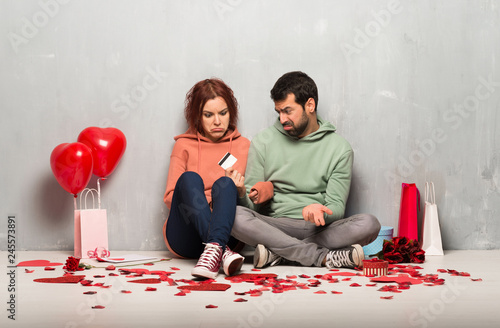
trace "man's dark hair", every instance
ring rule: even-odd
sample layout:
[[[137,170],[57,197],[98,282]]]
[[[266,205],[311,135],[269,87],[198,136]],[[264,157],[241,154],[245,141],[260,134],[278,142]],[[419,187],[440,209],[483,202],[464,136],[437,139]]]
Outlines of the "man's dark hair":
[[[294,71],[285,74],[278,79],[271,91],[271,97],[275,102],[285,100],[290,93],[295,94],[296,102],[305,108],[305,105],[309,98],[313,98],[316,106],[315,109],[316,112],[318,101],[318,93],[316,84],[308,75],[300,71]]]

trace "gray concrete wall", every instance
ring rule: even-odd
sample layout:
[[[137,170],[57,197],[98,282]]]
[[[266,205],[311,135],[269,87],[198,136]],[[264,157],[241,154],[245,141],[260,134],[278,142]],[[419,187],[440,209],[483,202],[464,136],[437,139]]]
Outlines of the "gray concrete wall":
[[[240,131],[249,138],[271,124],[276,116],[268,93],[277,78],[289,70],[302,70],[314,78],[319,87],[319,114],[337,126],[338,132],[350,141],[355,151],[354,177],[347,214],[369,212],[378,216],[382,224],[397,227],[401,182],[416,183],[423,194],[424,181],[434,181],[445,249],[498,249],[500,244],[498,173],[500,150],[499,114],[500,98],[500,1],[408,1],[404,0],[356,1],[258,1],[228,0],[192,1],[72,0],[9,1],[0,0],[0,89],[1,131],[0,200],[1,218],[0,249],[7,249],[7,216],[16,216],[17,248],[25,250],[69,250],[73,248],[73,198],[58,185],[50,169],[49,158],[54,147],[63,142],[75,142],[80,131],[89,126],[115,126],[127,136],[128,147],[116,171],[102,185],[102,206],[108,210],[109,241],[111,250],[164,250],[161,228],[168,212],[162,200],[174,136],[185,131],[183,104],[186,91],[197,81],[214,76],[222,78],[233,88],[241,106]],[[88,187],[96,187],[94,176]]]

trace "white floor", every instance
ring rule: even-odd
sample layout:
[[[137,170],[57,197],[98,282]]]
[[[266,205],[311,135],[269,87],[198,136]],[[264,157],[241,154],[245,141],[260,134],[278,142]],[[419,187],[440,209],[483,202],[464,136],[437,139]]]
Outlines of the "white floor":
[[[225,291],[194,291],[184,296],[174,296],[179,290],[165,282],[153,285],[134,284],[127,282],[131,278],[109,276],[110,271],[99,268],[83,271],[87,279],[113,286],[109,288],[87,287],[77,284],[53,284],[37,283],[32,279],[61,276],[64,272],[61,265],[53,271],[45,271],[43,267],[27,268],[35,271],[27,274],[24,268],[19,267],[14,271],[15,281],[9,279],[8,252],[0,252],[0,263],[6,270],[0,277],[1,300],[3,308],[0,327],[243,327],[467,327],[500,327],[500,250],[487,251],[447,251],[445,256],[426,258],[421,274],[436,274],[445,279],[445,284],[440,286],[415,285],[401,293],[382,292],[377,290],[386,284],[380,283],[375,287],[368,287],[369,277],[355,276],[351,280],[332,283],[322,280],[318,287],[287,291],[280,294],[265,290],[261,296],[235,295],[235,292],[244,292],[261,287],[247,282],[231,284],[231,288]],[[139,265],[133,268],[172,271],[171,267],[180,268],[171,277],[175,279],[191,279],[190,272],[195,260],[172,259],[152,266]],[[329,272],[324,268],[277,266],[262,270],[261,273],[276,273],[281,278],[291,275],[305,274],[312,277]],[[71,252],[16,252],[16,262],[39,259],[64,262]],[[116,256],[133,253],[167,258],[171,255],[166,252],[116,252],[111,255]],[[471,273],[471,277],[453,276],[447,273],[439,273],[437,269],[448,269]],[[15,321],[9,319],[10,294],[15,301]],[[252,273],[250,261],[243,266],[243,272]],[[227,283],[225,276],[221,273],[216,282]],[[107,265],[84,259],[85,263],[101,266]],[[148,286],[157,288],[157,291],[144,291]],[[91,309],[95,305],[104,305],[105,309]],[[90,290],[98,291],[93,295],[82,294]],[[296,277],[296,281],[307,282],[307,278]],[[245,298],[248,302],[233,302],[238,298]],[[394,296],[391,300],[380,299],[381,296]],[[359,283],[362,287],[350,287],[351,283]],[[94,275],[105,275],[105,278],[93,278]],[[319,290],[324,290],[327,294],[315,294]],[[211,303],[219,308],[206,308]],[[120,293],[129,289],[132,293]],[[344,293],[332,294],[333,290]],[[13,286],[16,293],[11,293]]]

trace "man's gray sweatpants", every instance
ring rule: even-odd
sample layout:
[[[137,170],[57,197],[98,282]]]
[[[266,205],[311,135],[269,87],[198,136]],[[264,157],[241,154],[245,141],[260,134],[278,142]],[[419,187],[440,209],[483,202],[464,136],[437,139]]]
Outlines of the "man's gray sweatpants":
[[[262,215],[245,207],[237,206],[236,216],[231,234],[239,240],[253,247],[262,244],[278,255],[288,260],[300,263],[305,266],[321,266],[324,258],[329,251],[345,247],[354,244],[367,245],[377,238],[381,226],[376,217],[370,214],[359,214],[335,221],[328,225],[318,227],[314,224],[303,219],[277,218]]]

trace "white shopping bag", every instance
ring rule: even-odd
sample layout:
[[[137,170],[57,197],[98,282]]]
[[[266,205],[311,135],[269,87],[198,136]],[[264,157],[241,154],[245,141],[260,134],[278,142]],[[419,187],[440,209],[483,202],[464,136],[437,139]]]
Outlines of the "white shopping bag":
[[[438,215],[437,206],[435,202],[435,193],[434,186],[433,182],[426,182],[425,187],[425,203],[423,225],[422,249],[425,251],[425,255],[443,255],[442,240],[441,235]]]

